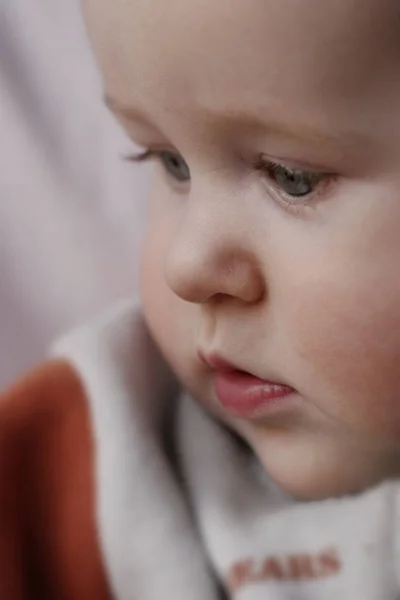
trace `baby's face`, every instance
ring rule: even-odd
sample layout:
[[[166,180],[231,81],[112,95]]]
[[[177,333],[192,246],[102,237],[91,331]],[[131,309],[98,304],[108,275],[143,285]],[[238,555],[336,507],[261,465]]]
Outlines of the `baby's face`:
[[[396,0],[85,0],[89,29],[104,75],[109,104],[133,140],[154,154],[157,164],[142,262],[141,291],[144,310],[151,332],[178,376],[197,400],[246,439],[274,479],[289,492],[308,498],[352,492],[400,472],[400,12]],[[217,374],[222,367],[220,357],[259,379],[247,379],[247,389],[235,374]],[[225,394],[230,377],[234,379],[235,403]],[[272,388],[266,381],[289,385],[294,391],[282,387]]]

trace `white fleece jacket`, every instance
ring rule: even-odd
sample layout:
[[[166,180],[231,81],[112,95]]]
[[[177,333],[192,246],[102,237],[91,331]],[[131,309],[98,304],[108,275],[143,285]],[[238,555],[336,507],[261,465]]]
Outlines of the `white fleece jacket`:
[[[151,339],[137,304],[128,301],[63,339],[55,348],[55,354],[70,361],[83,379],[89,399],[96,444],[97,517],[105,566],[116,600],[214,600],[223,597],[239,600],[339,600],[394,600],[400,598],[400,531],[400,489],[398,481],[387,482],[358,496],[315,502],[296,502],[276,487],[254,457],[247,455],[228,432],[202,411],[179,387]]]

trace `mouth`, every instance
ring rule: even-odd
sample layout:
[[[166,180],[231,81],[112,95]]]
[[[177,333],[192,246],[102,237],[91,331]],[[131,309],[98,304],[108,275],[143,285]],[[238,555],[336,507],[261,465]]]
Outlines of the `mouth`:
[[[215,392],[219,402],[225,411],[234,417],[244,419],[261,418],[278,409],[283,408],[296,392],[293,388],[284,384],[263,379],[241,369],[217,354],[205,354],[199,351],[199,358],[214,371],[214,384]]]

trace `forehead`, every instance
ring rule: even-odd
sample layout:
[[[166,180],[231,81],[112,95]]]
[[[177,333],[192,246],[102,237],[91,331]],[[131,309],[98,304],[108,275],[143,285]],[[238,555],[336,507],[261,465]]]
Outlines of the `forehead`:
[[[84,0],[90,33],[105,76],[107,89],[123,103],[146,107],[146,112],[163,108],[184,113],[198,107],[210,112],[221,110],[228,106],[233,112],[249,105],[255,110],[269,104],[300,113],[313,111],[322,118],[334,118],[333,107],[338,114],[345,98],[347,110],[353,102],[354,116],[358,111],[358,99],[382,94],[385,83],[398,81],[400,50],[400,2],[395,0],[257,0],[99,0]]]

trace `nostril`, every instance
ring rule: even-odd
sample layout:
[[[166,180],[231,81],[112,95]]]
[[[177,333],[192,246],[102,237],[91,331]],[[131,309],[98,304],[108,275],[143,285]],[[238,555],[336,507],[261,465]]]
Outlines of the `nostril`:
[[[227,294],[221,293],[217,293],[210,298],[209,303],[212,303],[216,305],[226,302],[227,299],[231,298],[231,296]]]

